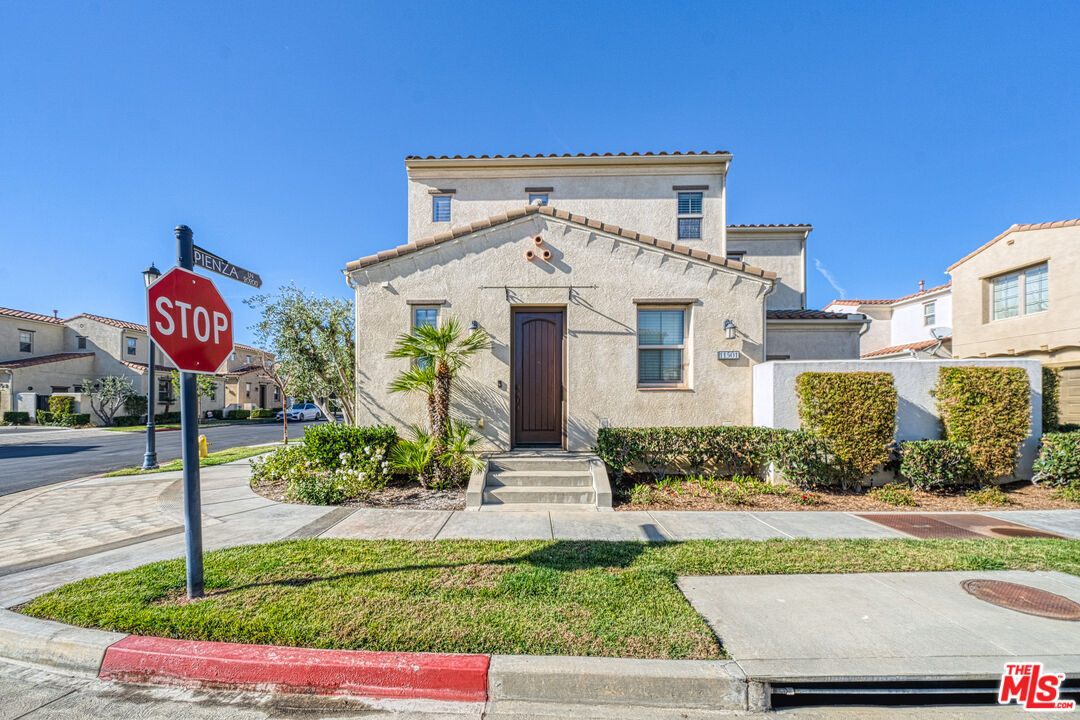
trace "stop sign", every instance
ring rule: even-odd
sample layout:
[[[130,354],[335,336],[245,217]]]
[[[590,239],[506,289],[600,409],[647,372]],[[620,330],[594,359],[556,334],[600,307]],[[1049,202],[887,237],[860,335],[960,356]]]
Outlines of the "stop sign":
[[[232,314],[211,280],[174,266],[148,288],[148,312],[150,337],[173,364],[182,371],[204,373],[215,373],[233,351]]]

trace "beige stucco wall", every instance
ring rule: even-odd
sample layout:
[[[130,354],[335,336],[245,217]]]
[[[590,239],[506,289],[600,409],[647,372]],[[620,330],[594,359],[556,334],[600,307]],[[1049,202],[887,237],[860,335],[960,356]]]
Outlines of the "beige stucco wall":
[[[15,318],[0,315],[0,361],[7,361],[62,352],[66,352],[64,332],[66,328],[62,325]],[[26,330],[34,333],[32,353],[23,353],[19,351],[19,334],[20,330]]]
[[[771,309],[804,309],[806,305],[806,281],[805,244],[809,230],[780,231],[732,227],[727,230],[727,252],[744,251],[743,262],[775,272],[778,276],[776,290],[767,298],[767,307]]]
[[[1080,226],[1013,232],[951,269],[952,282],[953,350],[957,357],[1027,356],[1040,359],[1046,364],[1061,366],[1080,363]],[[991,321],[989,277],[1048,261],[1049,305],[1048,311]]]
[[[0,398],[0,412],[14,410],[13,401],[13,394],[32,392],[38,395],[51,395],[51,387],[66,387],[70,390],[92,375],[94,357],[89,356],[55,362],[11,369],[9,374],[7,370],[0,371],[0,383],[11,386],[0,391],[4,394]]]
[[[509,166],[417,163],[408,161],[408,238],[410,242],[529,204],[525,187],[551,187],[549,206],[717,254],[724,255],[726,159],[688,163],[635,165],[627,163],[553,166],[549,164]],[[708,185],[703,191],[702,240],[677,240],[677,192],[673,186],[697,186]],[[429,190],[453,189],[450,223],[432,222],[432,197]]]
[[[772,358],[795,360],[809,360],[858,359],[860,355],[860,343],[859,332],[863,323],[844,321],[821,321],[803,320],[795,321],[769,320],[768,325],[767,355]]]
[[[465,325],[475,319],[492,336],[492,348],[474,359],[456,388],[454,414],[474,426],[483,417],[486,448],[507,449],[510,442],[511,306],[565,308],[567,329],[565,356],[567,447],[571,450],[588,450],[603,419],[613,426],[747,424],[751,421],[751,368],[763,359],[763,301],[770,282],[553,218],[533,216],[350,273],[356,288],[357,364],[357,424],[389,423],[401,428],[427,421],[424,398],[387,392],[388,384],[408,361],[385,358],[397,335],[411,328],[410,299],[445,299],[439,317],[455,316]],[[691,309],[689,390],[638,390],[635,298],[683,297],[697,299]],[[524,254],[539,233],[553,253],[552,262],[525,261]],[[738,338],[727,341],[722,328],[726,318],[738,326]],[[718,361],[717,350],[741,350],[740,360]]]

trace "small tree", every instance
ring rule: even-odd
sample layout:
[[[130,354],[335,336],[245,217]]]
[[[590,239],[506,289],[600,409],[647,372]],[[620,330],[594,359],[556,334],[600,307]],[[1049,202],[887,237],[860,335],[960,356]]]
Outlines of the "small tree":
[[[124,404],[128,397],[136,394],[131,380],[125,377],[115,376],[108,376],[96,382],[84,379],[82,383],[83,393],[89,397],[92,411],[105,426],[112,426],[116,414]]]
[[[441,327],[425,325],[414,328],[412,333],[400,335],[387,357],[411,359],[412,364],[409,370],[403,371],[390,387],[390,392],[410,390],[427,392],[432,441],[432,457],[436,458],[433,474],[436,485],[445,486],[448,482],[453,469],[441,460],[447,455],[451,430],[450,411],[453,380],[461,369],[467,366],[470,357],[490,346],[490,338],[483,329],[474,330],[465,336],[457,319],[451,318]],[[426,373],[422,376],[415,371],[425,367],[433,368],[433,382],[430,389],[419,380],[426,382]],[[414,374],[416,382],[409,380],[410,373]]]
[[[277,387],[282,400],[283,444],[288,446],[288,416],[284,405],[294,379],[287,366],[266,352],[261,352],[259,358],[263,373]]]
[[[201,402],[203,397],[209,399],[214,397],[216,393],[218,380],[216,375],[211,375],[200,373],[196,374],[197,402],[197,413],[200,418],[202,417]],[[174,396],[180,398],[180,373],[176,370],[171,370],[171,384],[174,391]]]

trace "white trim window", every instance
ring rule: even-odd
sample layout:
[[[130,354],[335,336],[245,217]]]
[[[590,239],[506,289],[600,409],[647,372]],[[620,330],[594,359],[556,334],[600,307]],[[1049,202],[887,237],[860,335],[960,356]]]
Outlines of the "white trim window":
[[[932,301],[923,304],[923,312],[924,326],[932,326],[936,324],[936,301]]]
[[[438,327],[438,306],[432,306],[416,305],[412,307],[412,330],[423,326]],[[416,364],[418,367],[425,368],[431,364],[431,360],[427,357],[417,359]]]
[[[992,321],[1016,317],[1022,314],[1032,314],[1048,310],[1048,296],[1049,284],[1047,263],[1042,263],[1026,269],[998,276],[990,279],[990,316]]]
[[[132,356],[137,356],[137,338],[128,337],[126,340],[126,351],[127,355]]]
[[[33,345],[34,331],[20,330],[18,331],[19,347],[19,353],[33,353]]]
[[[682,387],[686,385],[687,370],[686,365],[687,329],[689,312],[688,308],[680,307],[647,308],[639,307],[637,315],[638,386],[643,387]]]
[[[451,195],[436,195],[432,197],[432,221],[438,223],[451,221]]]
[[[677,236],[679,240],[692,239],[701,239],[702,235],[703,200],[703,192],[697,191],[679,191],[677,195],[677,221],[678,229]]]

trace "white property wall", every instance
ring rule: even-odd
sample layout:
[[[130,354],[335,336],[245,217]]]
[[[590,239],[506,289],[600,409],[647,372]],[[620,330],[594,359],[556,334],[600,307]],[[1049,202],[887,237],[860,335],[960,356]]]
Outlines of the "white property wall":
[[[798,403],[795,392],[795,380],[802,372],[888,372],[893,375],[898,397],[896,424],[896,440],[903,441],[941,438],[942,427],[936,409],[936,401],[929,393],[937,384],[939,368],[945,366],[1012,366],[1024,368],[1029,376],[1031,416],[1030,432],[1022,447],[1016,474],[1019,478],[1030,479],[1041,433],[1042,379],[1040,361],[1034,360],[997,358],[992,359],[940,360],[927,359],[796,361],[772,361],[753,366],[753,421],[756,426],[792,429],[799,429]]]

